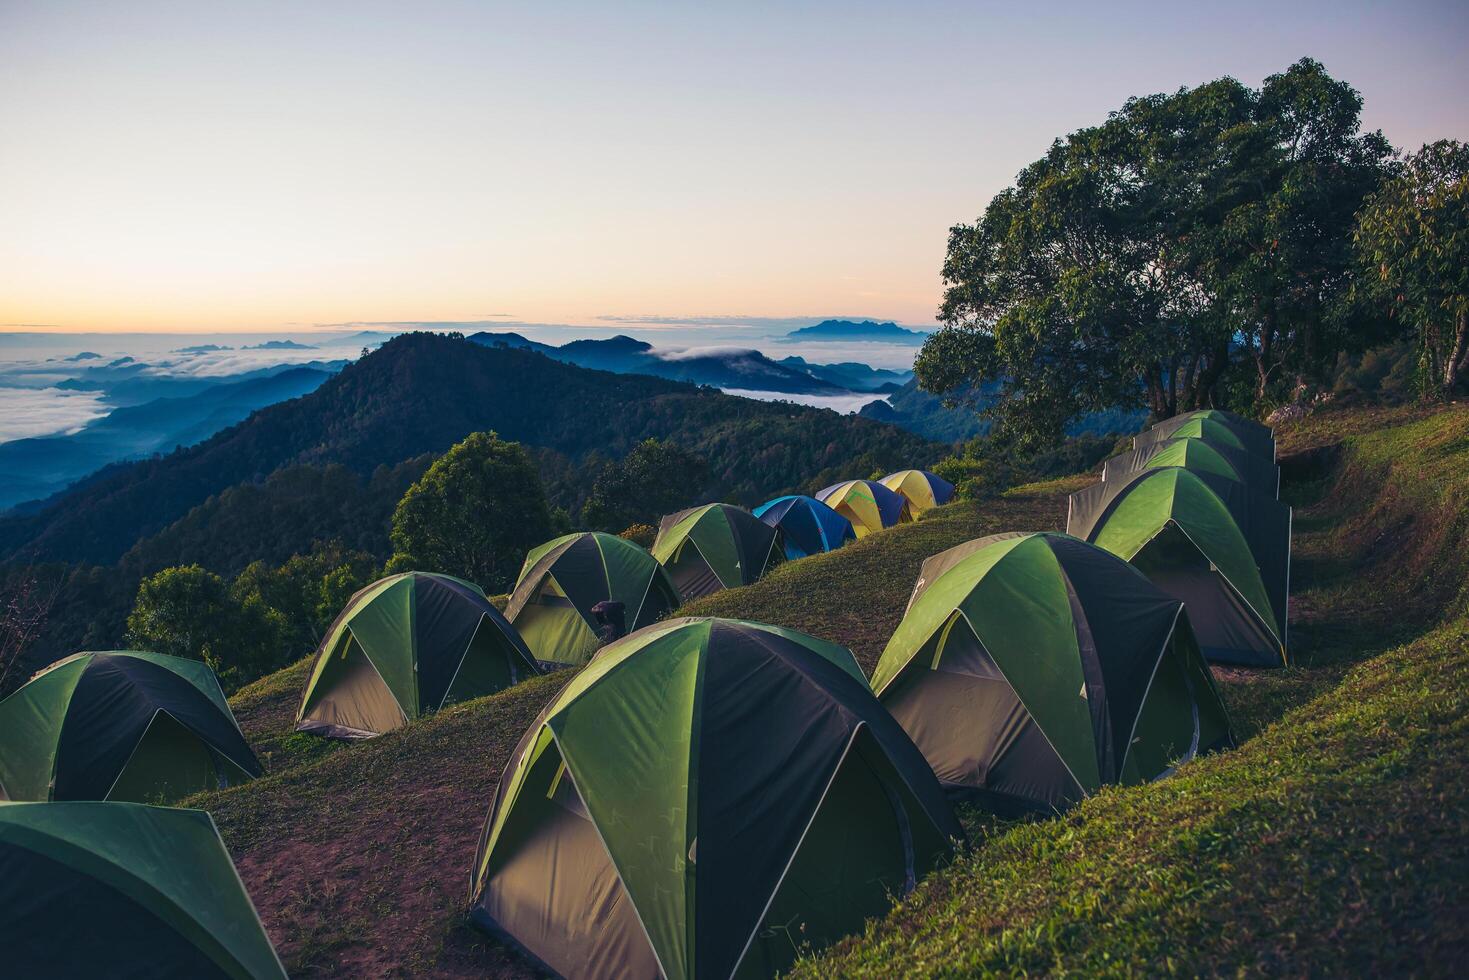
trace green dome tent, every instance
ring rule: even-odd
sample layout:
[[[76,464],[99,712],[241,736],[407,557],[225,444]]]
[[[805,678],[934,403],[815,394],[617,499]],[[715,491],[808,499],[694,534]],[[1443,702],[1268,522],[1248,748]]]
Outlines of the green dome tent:
[[[659,562],[637,544],[607,533],[591,532],[563,536],[535,548],[528,554],[504,613],[538,661],[582,664],[603,644],[594,607],[605,601],[621,603],[626,632],[642,628],[666,616],[680,604],[677,590]]]
[[[200,791],[243,782],[260,775],[262,769],[240,731],[213,671],[202,662],[140,651],[82,652],[51,665],[0,704],[0,799],[36,801],[71,800],[174,801]]]
[[[1278,498],[1280,479],[1279,466],[1260,456],[1214,444],[1200,438],[1174,438],[1160,441],[1111,458],[1103,465],[1103,482],[1123,480],[1141,470],[1171,466],[1179,466],[1200,474],[1211,474],[1220,478],[1245,484],[1256,492]]]
[[[1134,449],[1140,449],[1157,442],[1177,438],[1205,438],[1212,442],[1251,453],[1273,462],[1277,456],[1273,432],[1269,427],[1230,412],[1214,409],[1207,409],[1181,414],[1162,421],[1134,437]]]
[[[922,755],[871,694],[851,653],[839,646],[778,627],[719,619],[677,619],[654,625],[608,646],[553,699],[522,740],[501,778],[476,856],[470,915],[479,926],[507,937],[546,968],[565,977],[692,977],[767,976],[790,964],[803,941],[819,946],[858,929],[945,857],[962,832]]]
[[[684,601],[721,590],[749,584],[760,578],[769,567],[782,560],[779,531],[764,523],[744,509],[727,504],[717,503],[689,509],[663,517],[651,553],[665,568]]]
[[[365,738],[386,732],[449,704],[497,692],[541,671],[516,632],[476,585],[447,575],[411,571],[381,579],[355,594],[327,632],[318,652],[297,718],[296,730],[342,738]]]
[[[143,977],[177,980],[283,980],[286,976],[208,812],[108,802],[0,803],[0,900],[6,913],[0,917],[0,949],[7,975],[26,978]]]
[[[1211,661],[1259,666],[1280,666],[1287,663],[1287,624],[1290,559],[1290,510],[1277,501],[1234,484],[1175,467],[1137,472],[1125,482],[1100,484],[1072,495],[1067,530],[1131,562],[1165,592],[1187,603],[1192,625],[1204,655]]]
[[[1162,466],[1131,471],[1071,494],[1068,501],[1068,533],[1089,540],[1095,530],[1130,493],[1137,484],[1148,479],[1151,474],[1177,468],[1187,470],[1219,498],[1248,544],[1261,581],[1273,607],[1283,608],[1287,598],[1291,551],[1292,509],[1271,494],[1255,492],[1249,485],[1202,470]]]
[[[974,797],[999,813],[1061,810],[1107,784],[1141,782],[1168,774],[1177,761],[1232,743],[1227,716],[1179,601],[1166,595],[1119,558],[1076,538],[1054,533],[1007,533],[971,541],[926,560],[903,619],[880,659],[872,680],[880,700],[916,742],[942,783],[954,793]]]

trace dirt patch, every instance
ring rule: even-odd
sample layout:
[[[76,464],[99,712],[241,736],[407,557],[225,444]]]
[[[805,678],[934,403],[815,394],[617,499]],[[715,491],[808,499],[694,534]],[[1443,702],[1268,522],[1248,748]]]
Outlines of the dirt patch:
[[[270,936],[292,976],[397,977],[429,975],[530,977],[536,975],[520,958],[492,940],[462,928],[474,851],[501,772],[521,734],[567,677],[563,674],[534,680],[495,696],[467,703],[370,742],[351,745],[318,762],[247,786],[190,801],[212,810]]]

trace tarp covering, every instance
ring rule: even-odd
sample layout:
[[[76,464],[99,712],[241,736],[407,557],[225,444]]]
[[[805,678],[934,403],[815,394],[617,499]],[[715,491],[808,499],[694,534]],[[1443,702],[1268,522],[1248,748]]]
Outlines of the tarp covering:
[[[19,977],[153,977],[186,980],[209,977],[260,980],[286,976],[209,815],[203,811],[117,803],[0,803],[0,900],[6,913],[0,917],[0,952],[7,975]]]
[[[504,933],[553,970],[566,976],[633,975],[648,962],[643,943],[667,977],[729,976],[746,963],[759,974],[790,965],[802,935],[836,938],[886,908],[888,891],[899,894],[946,855],[961,831],[919,751],[874,699],[849,651],[790,630],[729,620],[681,619],[656,624],[607,647],[556,696],[524,738],[502,777],[477,856],[472,914],[477,922]],[[545,839],[550,806],[590,823],[608,859],[603,867],[585,830],[571,830],[555,845]],[[580,863],[576,875],[550,866],[569,859]],[[571,895],[545,889],[548,878],[575,890]],[[621,891],[606,878],[604,867],[615,870]]]
[[[1046,533],[1012,533],[977,539],[925,561],[908,608],[873,675],[874,690],[919,746],[944,784],[1001,810],[1064,808],[1105,784],[1156,778],[1174,761],[1230,742],[1227,718],[1178,601],[1166,595],[1125,562],[1072,536]],[[1190,679],[1188,689],[1155,687],[1152,681],[1160,670]],[[1147,733],[1164,744],[1141,745],[1134,737],[1143,716],[1153,720]]]
[[[913,520],[913,513],[907,501],[902,495],[875,481],[853,480],[832,485],[818,492],[816,498],[825,503],[851,522],[857,537],[861,538],[873,532]]]
[[[1159,441],[1176,438],[1202,438],[1218,444],[1248,451],[1271,462],[1275,461],[1276,451],[1273,433],[1269,427],[1230,412],[1216,409],[1207,409],[1181,414],[1159,422],[1134,438],[1134,448],[1140,449]]]
[[[754,510],[754,515],[766,524],[776,528],[781,532],[785,555],[789,559],[796,559],[833,550],[856,538],[851,522],[824,503],[808,496],[783,496],[761,505]]]
[[[566,535],[535,548],[528,554],[504,613],[539,661],[579,664],[587,661],[602,643],[593,608],[602,601],[623,603],[628,632],[661,620],[679,604],[678,593],[662,566],[649,552],[633,542],[600,531]]]
[[[728,504],[717,503],[700,506],[666,516],[662,520],[651,553],[665,568],[684,601],[722,589],[747,585],[759,579],[769,567],[783,558],[783,549],[779,548],[779,531],[761,521],[748,511]]]
[[[0,704],[0,788],[10,800],[93,800],[172,801],[200,791],[241,782],[262,774],[260,765],[243,737],[212,671],[201,662],[141,651],[107,651],[76,654],[42,672]]]
[[[954,485],[932,473],[924,470],[910,469],[893,473],[883,477],[880,483],[903,496],[908,503],[911,513],[915,516],[952,501],[955,490]]]
[[[451,576],[410,571],[375,582],[354,595],[323,638],[298,715],[296,729],[337,737],[357,738],[380,734],[448,704],[493,693],[540,672],[534,658],[514,629],[476,585]]]
[[[1175,467],[1141,471],[1124,483],[1105,483],[1074,494],[1067,529],[1140,567],[1165,592],[1187,602],[1198,643],[1210,661],[1280,666],[1286,662],[1286,635],[1289,564],[1289,511],[1277,502],[1235,484]]]

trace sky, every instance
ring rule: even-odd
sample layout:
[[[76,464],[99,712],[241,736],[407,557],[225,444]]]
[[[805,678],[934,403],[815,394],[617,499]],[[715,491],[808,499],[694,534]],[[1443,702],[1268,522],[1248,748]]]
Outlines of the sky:
[[[1011,3],[599,3],[285,2],[0,0],[0,330],[270,332],[358,322],[505,320],[573,324],[659,323],[862,316],[932,327],[947,228],[972,218],[1058,135],[1100,121],[1127,98],[1232,75],[1251,85],[1309,55],[1364,94],[1364,122],[1404,148],[1442,137],[1469,139],[1469,3]]]

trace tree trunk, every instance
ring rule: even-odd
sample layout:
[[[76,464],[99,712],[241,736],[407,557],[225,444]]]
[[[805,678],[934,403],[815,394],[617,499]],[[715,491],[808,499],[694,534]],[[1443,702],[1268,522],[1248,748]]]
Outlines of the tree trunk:
[[[1192,408],[1199,409],[1210,407],[1213,388],[1228,366],[1228,346],[1225,342],[1209,355],[1206,363],[1199,371],[1195,380],[1195,386],[1192,398]]]
[[[1273,350],[1274,326],[1274,319],[1273,314],[1267,314],[1262,321],[1260,328],[1260,342],[1256,352],[1257,379],[1256,398],[1263,400],[1265,396],[1272,367],[1269,362]]]
[[[1455,339],[1451,353],[1444,362],[1443,381],[1444,394],[1446,398],[1451,395],[1459,378],[1469,367],[1469,314],[1462,310],[1456,316]]]

